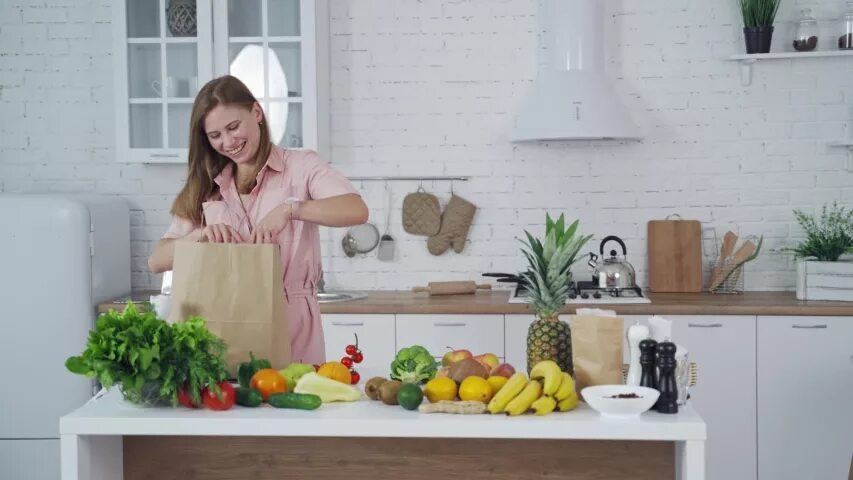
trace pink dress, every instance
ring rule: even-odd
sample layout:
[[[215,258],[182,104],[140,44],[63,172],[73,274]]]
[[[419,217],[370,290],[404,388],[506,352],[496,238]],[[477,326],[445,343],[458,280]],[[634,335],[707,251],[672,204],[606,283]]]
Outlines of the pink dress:
[[[215,179],[220,189],[220,195],[203,204],[203,214],[207,225],[223,223],[231,226],[246,240],[250,235],[249,225],[256,225],[273,209],[291,199],[302,201],[358,193],[348,180],[321,160],[316,152],[309,150],[290,150],[274,147],[266,164],[259,173],[257,184],[244,204],[249,216],[247,221],[233,178],[233,164],[229,163]],[[279,234],[278,242],[281,250],[284,289],[283,293],[287,306],[292,357],[294,362],[321,363],[325,361],[324,340],[318,302],[316,296],[316,286],[321,270],[319,228],[317,224],[295,220]],[[182,238],[201,226],[179,217],[173,217],[171,225],[162,238],[167,239]]]

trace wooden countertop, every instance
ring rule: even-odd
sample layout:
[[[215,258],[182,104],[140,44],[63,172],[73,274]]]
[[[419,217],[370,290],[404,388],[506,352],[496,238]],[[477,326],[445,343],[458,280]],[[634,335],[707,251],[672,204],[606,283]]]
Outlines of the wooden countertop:
[[[621,315],[777,315],[804,316],[853,316],[853,302],[809,301],[796,300],[794,292],[749,292],[739,295],[718,295],[706,293],[687,293],[649,294],[651,304],[621,304],[617,305],[597,304],[570,304],[562,311],[566,314],[574,313],[575,309],[588,307],[612,309]],[[533,314],[526,304],[508,304],[509,291],[480,292],[472,295],[430,296],[425,293],[412,293],[408,291],[367,291],[368,297],[360,300],[321,304],[321,313],[333,314]],[[128,297],[138,301],[146,300],[155,292],[141,291],[117,300],[119,304],[110,302],[99,305],[99,313],[124,303]]]

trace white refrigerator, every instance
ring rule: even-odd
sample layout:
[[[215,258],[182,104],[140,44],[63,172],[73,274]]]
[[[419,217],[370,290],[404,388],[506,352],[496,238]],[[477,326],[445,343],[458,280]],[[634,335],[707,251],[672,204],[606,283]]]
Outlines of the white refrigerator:
[[[84,349],[89,331],[94,325],[97,304],[130,292],[130,231],[128,206],[122,199],[115,197],[52,195],[0,194],[0,350],[0,371],[3,381],[0,396],[0,480],[60,480],[59,417],[84,404],[93,394],[93,381],[67,371],[63,364],[68,356],[80,354]]]

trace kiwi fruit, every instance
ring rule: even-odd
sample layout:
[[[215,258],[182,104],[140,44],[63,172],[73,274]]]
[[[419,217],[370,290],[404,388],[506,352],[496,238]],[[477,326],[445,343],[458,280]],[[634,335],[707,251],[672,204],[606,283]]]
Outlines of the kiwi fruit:
[[[364,388],[365,394],[372,400],[379,400],[379,396],[380,390],[381,385],[388,381],[388,379],[381,377],[373,377],[368,380]]]
[[[379,397],[384,404],[391,405],[398,405],[397,396],[398,392],[402,385],[402,382],[395,380],[390,380],[383,383],[379,388]]]

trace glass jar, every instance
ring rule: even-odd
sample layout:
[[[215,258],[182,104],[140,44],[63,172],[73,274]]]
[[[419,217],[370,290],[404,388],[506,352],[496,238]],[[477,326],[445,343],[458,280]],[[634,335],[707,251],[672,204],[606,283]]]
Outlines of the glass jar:
[[[796,34],[793,43],[793,48],[797,51],[803,52],[815,50],[818,43],[818,23],[816,19],[812,17],[810,9],[802,9],[800,17],[797,23]]]
[[[838,39],[838,49],[853,49],[853,2],[847,2],[847,13],[844,14],[841,21],[841,34]]]

